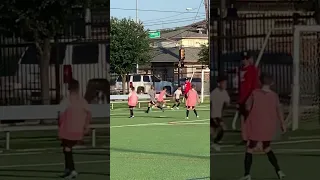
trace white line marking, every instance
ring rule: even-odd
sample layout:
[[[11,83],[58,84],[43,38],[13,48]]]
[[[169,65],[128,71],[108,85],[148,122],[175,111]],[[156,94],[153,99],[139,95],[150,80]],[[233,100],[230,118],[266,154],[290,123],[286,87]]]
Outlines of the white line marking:
[[[165,109],[165,112],[182,112],[186,111],[185,109],[175,110]],[[112,112],[111,110],[110,116],[115,115],[127,115],[130,113],[120,113]],[[136,114],[146,114],[144,110],[137,110],[133,112]],[[149,113],[153,114],[151,113],[165,113],[160,110],[153,110]],[[211,109],[196,109],[199,111],[208,111]]]
[[[274,149],[275,152],[287,154],[294,153],[292,152],[299,153],[305,153],[320,152],[320,149]],[[243,151],[238,151],[240,152],[224,152],[216,153],[218,152],[211,153],[211,155],[216,156],[230,156],[239,155],[243,155]],[[256,154],[263,154],[263,152],[256,152]],[[222,150],[223,152],[223,149]]]
[[[168,125],[173,125],[169,123],[171,122],[168,122],[166,123],[152,123],[138,124],[124,125],[114,126],[110,126],[110,128],[116,128],[131,127],[135,127],[150,126]],[[171,123],[173,123],[177,124],[181,123],[185,123],[198,122],[207,121],[211,119],[201,119],[203,120],[198,120],[182,121],[175,121]]]
[[[45,163],[43,164],[28,164],[12,165],[0,166],[0,170],[2,168],[14,168],[29,167],[33,167],[50,166],[57,166],[64,165],[64,163]],[[104,160],[98,160],[96,161],[83,161],[75,162],[75,164],[92,164],[103,163],[107,163],[110,161]]]
[[[295,137],[290,137],[288,138],[294,140],[303,139],[319,139],[320,137],[320,136],[299,136]]]

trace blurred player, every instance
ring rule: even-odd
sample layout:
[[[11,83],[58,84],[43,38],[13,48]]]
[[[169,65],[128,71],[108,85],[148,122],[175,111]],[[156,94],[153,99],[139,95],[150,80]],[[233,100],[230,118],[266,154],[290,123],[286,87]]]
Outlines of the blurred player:
[[[187,78],[186,78],[184,90],[185,97],[185,101],[187,99],[187,95],[189,91],[190,89],[191,91],[192,86],[191,88],[191,83],[189,79]]]
[[[186,119],[189,119],[189,111],[192,110],[193,110],[195,115],[198,119],[199,117],[197,113],[196,108],[197,103],[201,103],[200,102],[199,98],[198,93],[195,89],[195,85],[192,85],[192,89],[188,91],[186,104],[187,106],[186,115]]]
[[[65,159],[65,173],[60,177],[70,179],[76,178],[78,174],[75,170],[75,166],[73,156],[73,151],[72,153],[73,148],[77,143],[79,141],[83,140],[84,135],[89,133],[90,129],[91,113],[89,106],[87,102],[79,93],[79,84],[77,80],[72,80],[69,85],[69,96],[61,102],[60,106],[59,119],[59,138],[61,139],[61,143]]]
[[[148,95],[150,96],[150,100],[148,104],[148,110],[147,108],[146,113],[149,113],[151,107],[152,108],[156,103],[156,92],[153,85],[152,87],[151,85],[150,91],[149,89]]]
[[[212,145],[212,146],[215,150],[220,151],[220,147],[219,143],[222,139],[224,135],[225,127],[224,121],[222,119],[222,114],[224,107],[230,104],[230,98],[227,91],[226,92],[227,84],[227,80],[225,77],[222,77],[218,78],[218,87],[213,90],[210,95],[211,101],[210,99],[211,104],[211,108],[210,113],[211,111],[210,120],[211,133],[212,135],[216,134],[216,136]]]
[[[247,52],[244,52],[242,63],[243,65],[239,71],[240,75],[239,74],[240,84],[239,93],[238,106],[239,112],[241,116],[241,127],[243,143],[245,143],[247,139],[246,134],[245,125],[245,121],[248,115],[248,110],[247,112],[245,103],[248,98],[251,94],[253,90],[259,88],[259,75],[258,70],[253,63],[253,60],[251,56],[249,56]]]
[[[279,179],[283,179],[285,177],[284,173],[280,169],[276,157],[270,146],[270,142],[271,142],[277,130],[278,121],[280,121],[282,128],[283,132],[286,132],[286,128],[283,115],[280,104],[279,99],[277,94],[270,89],[270,87],[273,83],[272,77],[268,75],[264,75],[261,80],[263,85],[261,89],[254,90],[250,97],[248,99],[246,103],[246,107],[249,112],[246,122],[247,134],[248,139],[247,146],[244,163],[245,169],[244,177],[240,180],[251,180],[250,171],[252,163],[252,154],[255,149],[260,149],[264,151],[268,157],[268,159],[274,168]]]
[[[180,100],[180,96],[182,95],[181,86],[179,85],[177,89],[174,93],[174,98],[175,102],[173,106],[171,108],[172,110],[175,106],[177,110],[178,108],[179,110]]]
[[[136,92],[134,87],[133,86],[129,89],[131,89],[131,91],[128,96],[128,104],[130,112],[130,118],[134,118],[134,115],[133,110],[136,106],[138,102],[138,96]]]
[[[164,98],[166,97],[164,96],[169,96],[166,91],[167,91],[166,87],[163,87],[163,89],[160,93],[157,99],[157,104],[156,104],[158,108],[162,110],[163,111],[164,111],[163,106],[164,108],[166,103]]]

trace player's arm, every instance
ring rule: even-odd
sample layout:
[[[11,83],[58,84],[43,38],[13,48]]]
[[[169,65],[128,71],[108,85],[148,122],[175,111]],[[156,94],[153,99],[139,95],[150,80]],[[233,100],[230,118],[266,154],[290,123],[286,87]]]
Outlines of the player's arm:
[[[248,99],[252,92],[253,89],[254,91],[253,86],[254,86],[253,83],[255,80],[256,79],[254,70],[252,67],[252,69],[250,68],[245,75],[245,81],[242,83],[241,84],[243,90],[242,91],[240,96],[239,103],[245,103],[247,99]]]
[[[225,97],[224,106],[229,106],[230,104],[230,97],[227,91],[225,91]]]
[[[246,110],[249,111],[251,110],[254,102],[254,93],[252,93],[247,100],[245,106],[246,104]]]

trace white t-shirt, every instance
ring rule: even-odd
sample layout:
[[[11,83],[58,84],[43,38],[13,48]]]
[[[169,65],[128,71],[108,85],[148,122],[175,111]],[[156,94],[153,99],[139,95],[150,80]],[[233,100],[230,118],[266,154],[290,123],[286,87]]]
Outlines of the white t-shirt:
[[[174,92],[175,98],[176,99],[180,99],[181,94],[182,96],[182,91],[178,89]]]
[[[213,118],[220,118],[222,117],[222,113],[224,105],[230,103],[230,98],[227,91],[226,90],[222,90],[219,88],[217,88],[212,91],[210,96],[211,106],[210,117]]]

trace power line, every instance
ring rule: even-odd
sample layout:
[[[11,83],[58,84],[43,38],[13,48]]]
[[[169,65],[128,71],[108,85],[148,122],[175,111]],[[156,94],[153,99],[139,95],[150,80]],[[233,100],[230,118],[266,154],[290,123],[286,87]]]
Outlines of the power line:
[[[196,16],[195,15],[194,20],[192,24],[194,24],[198,16],[199,12],[200,9],[204,1],[205,0],[201,0],[201,2],[200,2]],[[188,36],[188,35],[190,31],[189,30],[186,36]]]
[[[135,11],[139,10],[137,11],[152,12],[167,13],[181,13],[192,14],[196,14],[196,12],[192,12],[174,11],[164,10],[160,10],[144,9],[134,9],[118,8],[109,8],[115,10],[131,11]],[[199,14],[199,10],[198,10],[197,14]],[[204,13],[200,13],[201,14],[206,14]]]
[[[141,21],[145,24],[149,24],[163,22],[169,22],[183,20],[189,19],[193,19],[194,17],[193,16],[191,17],[177,18],[178,19],[163,20],[162,21],[160,20],[151,21],[147,22],[149,21],[145,22],[147,21]],[[200,15],[202,16],[197,16],[200,17],[205,17],[205,15]]]
[[[143,25],[145,26],[149,26],[147,27],[161,25],[168,24],[172,24],[176,23],[185,22],[193,21],[195,19],[189,19],[187,20],[173,21],[169,22],[165,22],[161,23],[162,22],[156,23],[147,23]],[[204,18],[199,18],[196,20],[204,20]]]
[[[143,22],[155,21],[159,20],[166,19],[173,17],[175,17],[179,15],[186,14],[187,12],[191,12],[189,11],[184,11],[186,12],[182,12],[175,15],[165,17],[161,18],[155,19],[144,20]],[[197,8],[191,8],[193,10]]]

